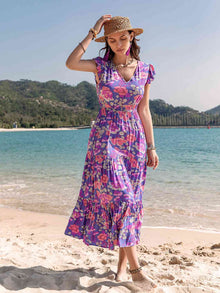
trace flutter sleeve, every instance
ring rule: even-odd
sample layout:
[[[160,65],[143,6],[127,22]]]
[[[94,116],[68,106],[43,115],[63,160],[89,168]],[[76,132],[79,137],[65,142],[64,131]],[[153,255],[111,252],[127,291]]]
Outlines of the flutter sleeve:
[[[149,64],[149,68],[147,81],[146,84],[150,84],[154,79],[155,73],[156,75],[155,70],[152,64]]]
[[[97,72],[99,80],[100,81],[102,77],[103,69],[103,62],[104,62],[102,58],[98,56],[98,57],[92,59],[96,62]],[[95,77],[95,82],[96,80],[96,75]]]

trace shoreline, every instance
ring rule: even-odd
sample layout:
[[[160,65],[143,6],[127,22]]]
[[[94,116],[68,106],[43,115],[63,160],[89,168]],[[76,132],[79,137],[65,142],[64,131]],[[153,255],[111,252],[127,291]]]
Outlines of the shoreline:
[[[149,226],[143,223],[142,224],[142,229],[146,229],[165,230],[170,230],[185,231],[194,232],[215,234],[220,236],[220,230],[217,230],[213,228],[207,227],[209,228],[204,227],[200,229],[198,228],[188,227],[168,226]],[[34,210],[27,209],[23,209],[22,207],[11,206],[9,205],[1,204],[1,199],[0,202],[0,212],[1,210],[1,209],[5,209],[23,212],[37,213],[43,215],[48,215],[62,217],[67,218],[71,215],[69,215],[58,213],[53,212],[49,213],[43,211],[39,211],[37,212]]]
[[[60,130],[75,130],[79,129],[75,127],[71,127],[69,128],[14,128],[8,129],[4,128],[0,128],[0,132],[13,132],[28,131],[42,131],[55,130],[53,131]]]
[[[87,246],[80,240],[63,234],[69,218],[68,216],[41,213],[0,207],[0,253],[1,257],[0,262],[1,266],[0,275],[0,292],[10,292],[14,290],[22,293],[47,292],[62,292],[59,290],[68,290],[66,292],[119,292],[141,292],[131,281],[131,275],[127,275],[128,280],[123,282],[116,282],[114,278],[117,268],[119,247],[117,245],[114,250],[91,245]],[[140,242],[137,246],[138,258],[145,274],[149,275],[158,284],[158,293],[164,292],[169,293],[217,293],[220,289],[219,273],[220,241],[220,234],[185,230],[142,226]]]
[[[64,222],[68,220],[70,216],[52,213],[39,212],[27,210],[24,210],[20,208],[18,208],[7,206],[0,205],[0,222],[1,220],[1,215],[8,216],[8,214],[18,215],[22,216],[25,215],[39,218],[44,219],[49,219],[51,218],[59,220],[60,223]],[[183,227],[169,226],[171,227],[165,226],[152,226],[142,225],[141,229],[143,230],[156,231],[153,233],[157,233],[157,231],[162,235],[163,233],[172,233],[173,230],[176,233],[180,233],[182,232],[190,234],[194,233],[199,235],[200,234],[202,238],[204,234],[210,234],[211,237],[215,235],[219,240],[220,243],[220,231],[210,230],[203,230]],[[27,220],[25,216],[24,221]],[[166,235],[164,234],[165,239]]]
[[[0,132],[12,132],[29,131],[48,131],[53,130],[51,131],[62,130],[70,130],[87,129],[92,127],[90,126],[81,126],[77,127],[68,127],[50,128],[9,128],[11,129],[4,128],[0,128]],[[200,128],[198,129],[207,128],[208,130],[207,126],[153,126],[153,128],[176,128],[180,129],[184,128]],[[213,128],[220,128],[220,126],[211,126],[210,129]]]
[[[172,239],[173,241],[177,238],[182,241],[186,241],[185,236],[190,236],[187,242],[196,241],[201,241],[206,242],[213,241],[213,237],[217,237],[214,240],[220,243],[220,232],[216,231],[197,230],[188,228],[174,227],[150,226],[142,225],[141,230],[141,241],[146,244],[150,246],[158,245],[162,243]],[[56,223],[52,229],[58,230],[62,227],[65,228],[69,218],[69,216],[57,214],[44,213],[26,210],[18,209],[10,207],[5,207],[0,206],[0,221],[1,225],[0,236],[4,230],[4,222],[7,222],[7,218],[10,220],[5,231],[6,233],[10,230],[9,235],[14,229],[14,233],[18,227],[22,225],[26,226],[33,226],[28,221],[28,219],[36,220],[36,226],[41,226],[41,222],[43,222],[52,225],[50,224]],[[12,219],[15,220],[17,225],[12,225]],[[63,229],[63,233],[61,232],[60,236],[65,238],[64,231]],[[48,238],[48,234],[42,235],[40,236],[45,236],[45,238]],[[145,237],[145,232],[149,236]],[[155,238],[151,238],[154,234]],[[26,232],[24,228],[23,232]],[[17,222],[18,218],[20,220]],[[17,232],[19,233],[19,229]]]

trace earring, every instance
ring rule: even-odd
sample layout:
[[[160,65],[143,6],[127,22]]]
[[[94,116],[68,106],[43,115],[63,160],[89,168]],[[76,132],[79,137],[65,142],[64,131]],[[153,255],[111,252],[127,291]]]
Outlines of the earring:
[[[109,47],[104,57],[104,60],[107,61],[108,61],[109,56],[110,52],[110,48]]]
[[[129,55],[132,43],[131,41],[130,44],[130,45],[126,53],[126,57],[127,56]]]

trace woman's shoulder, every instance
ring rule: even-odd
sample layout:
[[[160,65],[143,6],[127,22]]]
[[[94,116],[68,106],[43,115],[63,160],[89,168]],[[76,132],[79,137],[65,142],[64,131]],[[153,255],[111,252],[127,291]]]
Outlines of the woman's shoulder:
[[[95,57],[92,59],[96,61],[96,63],[103,64],[103,65],[107,63],[107,62],[103,57],[99,56]]]
[[[143,68],[145,68],[149,69],[149,66],[152,65],[151,63],[143,61],[140,60],[139,62]]]
[[[145,71],[148,71],[155,72],[154,66],[149,62],[139,61],[141,65],[140,67]]]
[[[98,56],[96,57],[93,58],[93,59],[98,61],[102,61],[104,59],[102,57]]]
[[[97,67],[99,67],[99,70],[102,71],[106,71],[108,67],[107,65],[110,63],[103,58],[103,57],[98,56],[92,59],[96,62]]]
[[[146,73],[147,75],[147,82],[145,83],[151,83],[154,79],[156,77],[154,77],[156,73],[155,72],[154,66],[150,63],[145,62],[141,61],[140,64],[141,62],[141,66],[139,66],[143,69],[140,71],[144,72],[144,77]]]

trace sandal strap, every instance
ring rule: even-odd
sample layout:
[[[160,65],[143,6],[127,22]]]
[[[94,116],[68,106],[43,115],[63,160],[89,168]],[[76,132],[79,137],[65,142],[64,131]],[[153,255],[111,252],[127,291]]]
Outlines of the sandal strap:
[[[141,269],[142,271],[142,267],[141,266],[136,269],[132,270],[129,269],[129,272],[132,274],[134,274],[140,271]]]

